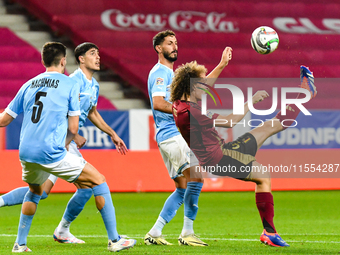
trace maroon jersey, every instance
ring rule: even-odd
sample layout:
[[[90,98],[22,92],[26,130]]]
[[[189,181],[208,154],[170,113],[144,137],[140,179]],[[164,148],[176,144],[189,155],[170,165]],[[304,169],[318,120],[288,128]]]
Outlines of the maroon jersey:
[[[201,114],[201,108],[198,104],[186,101],[177,100],[173,104],[173,114],[175,121],[176,125],[187,143],[198,159],[201,165],[215,165],[222,159],[223,155],[222,148],[224,141],[218,134],[216,130],[213,125],[214,121],[213,120],[217,118],[219,114],[213,114],[210,118],[206,116]]]

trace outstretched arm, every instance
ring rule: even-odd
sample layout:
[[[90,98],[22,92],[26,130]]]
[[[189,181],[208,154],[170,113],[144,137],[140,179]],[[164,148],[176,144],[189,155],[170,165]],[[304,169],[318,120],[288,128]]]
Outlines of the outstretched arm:
[[[207,78],[209,78],[207,82],[209,85],[213,85],[216,80],[219,76],[223,70],[228,64],[229,62],[232,58],[232,48],[230,47],[226,47],[223,52],[222,55],[221,61],[220,62],[207,76]]]
[[[98,128],[110,136],[113,143],[115,144],[117,151],[123,155],[125,155],[128,151],[126,146],[124,142],[108,124],[106,123],[97,110],[95,106],[93,106],[88,115],[88,119]]]
[[[215,125],[217,127],[222,127],[231,128],[245,117],[249,110],[248,106],[248,102],[246,102],[244,106],[244,114],[240,115],[229,114],[228,116],[224,116],[220,115],[216,118]],[[261,101],[262,101],[270,95],[265,91],[257,91],[252,98],[253,105],[254,104],[255,104]]]
[[[5,127],[11,123],[14,119],[12,116],[7,113],[8,112],[3,111],[0,115],[0,127]]]

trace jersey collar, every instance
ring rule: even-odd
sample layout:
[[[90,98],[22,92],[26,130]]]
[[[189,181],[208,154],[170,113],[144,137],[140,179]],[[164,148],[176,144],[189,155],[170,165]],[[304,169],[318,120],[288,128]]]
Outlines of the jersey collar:
[[[84,79],[91,83],[92,85],[93,81],[93,76],[91,80],[87,79],[87,78],[83,71],[78,67],[78,69],[84,77]]]
[[[162,64],[158,61],[158,64],[161,65],[170,70],[173,72],[173,69],[171,69],[168,67]]]

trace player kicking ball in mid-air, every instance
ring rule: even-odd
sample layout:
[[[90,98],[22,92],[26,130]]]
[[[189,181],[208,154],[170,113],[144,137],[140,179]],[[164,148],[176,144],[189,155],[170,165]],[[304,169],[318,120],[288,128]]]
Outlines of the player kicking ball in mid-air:
[[[0,114],[0,127],[4,127],[10,124],[22,111],[24,115],[20,136],[19,155],[22,167],[22,179],[29,184],[29,189],[24,198],[20,217],[17,237],[12,252],[26,252],[31,251],[27,246],[27,237],[39,202],[43,192],[42,185],[51,174],[74,184],[79,189],[91,189],[95,197],[95,203],[101,214],[108,236],[108,251],[120,251],[134,246],[137,240],[121,238],[117,233],[115,211],[112,201],[110,191],[104,176],[82,158],[67,151],[65,147],[74,139],[78,130],[80,110],[79,96],[80,90],[79,84],[74,80],[64,75],[66,63],[66,48],[62,43],[51,42],[44,45],[42,51],[42,61],[47,70],[25,83],[3,113]]]
[[[156,222],[149,232],[144,236],[144,243],[148,245],[172,245],[162,235],[162,231],[165,225],[171,221],[176,214],[179,207],[184,203],[184,221],[182,231],[178,239],[179,245],[202,246],[208,246],[208,244],[199,239],[194,233],[193,224],[198,211],[198,203],[200,194],[203,184],[203,178],[200,176],[190,176],[190,169],[198,165],[198,160],[193,155],[188,146],[176,127],[174,119],[172,115],[172,105],[169,100],[170,94],[170,86],[173,76],[173,67],[174,63],[177,59],[178,48],[175,33],[169,29],[158,33],[153,39],[153,46],[158,56],[158,62],[152,69],[149,74],[148,81],[148,89],[153,115],[157,129],[156,140],[161,154],[169,174],[170,178],[174,180],[176,190],[167,198]],[[210,78],[217,78],[228,63],[227,54],[227,48],[222,53],[221,61],[216,67],[208,76]]]
[[[214,121],[216,126],[230,128],[230,123],[237,123],[242,120],[245,115],[249,111],[247,102],[244,107],[244,115],[232,115],[224,116],[207,112],[206,116],[201,114],[201,108],[198,104],[204,92],[210,86],[205,86],[207,82],[206,75],[207,70],[203,65],[199,65],[194,61],[181,66],[175,71],[175,76],[171,85],[171,96],[170,100],[173,101],[173,114],[176,124],[185,140],[198,159],[201,166],[220,166],[236,166],[237,172],[233,173],[224,172],[217,174],[236,178],[245,181],[250,181],[256,183],[255,194],[257,207],[260,214],[264,229],[260,238],[261,242],[271,246],[284,247],[289,245],[280,237],[275,228],[273,220],[274,214],[274,206],[273,197],[271,191],[271,180],[269,174],[251,169],[261,169],[261,165],[256,161],[255,156],[257,151],[262,145],[267,138],[285,129],[281,124],[281,121],[285,120],[286,127],[291,125],[300,112],[299,108],[294,105],[287,106],[287,113],[284,117],[280,112],[271,120],[243,135],[233,142],[227,143],[221,138],[214,127]],[[308,68],[301,66],[300,71],[301,87],[308,90],[313,98],[316,94],[313,75]],[[267,91],[257,91],[252,98],[253,104],[258,103],[268,97]],[[246,166],[252,171],[244,172],[238,171]],[[305,98],[306,94],[298,94],[298,98]],[[197,78],[195,82],[190,82],[190,78]],[[291,122],[288,124],[288,118]]]
[[[79,129],[83,126],[87,118],[98,128],[110,136],[118,151],[121,155],[125,155],[127,151],[125,143],[103,119],[97,110],[96,106],[98,101],[99,89],[99,84],[93,76],[95,71],[100,70],[100,59],[98,47],[94,44],[89,42],[85,42],[77,46],[74,53],[76,60],[79,65],[78,69],[69,76],[80,85],[80,104]],[[53,236],[55,240],[61,243],[85,243],[84,241],[77,238],[70,232],[70,226],[83,209],[88,200],[90,199],[93,193],[91,188],[85,188],[83,189],[78,189],[69,201],[64,214],[60,223],[54,232]],[[9,192],[0,197],[0,207],[5,206],[10,206],[22,203],[29,187],[20,187]],[[69,145],[69,152],[82,158],[82,156],[79,150],[85,143],[86,139],[78,134],[76,134],[74,139]],[[57,179],[54,175],[50,175],[43,185],[43,193],[41,199],[45,199],[53,187]]]

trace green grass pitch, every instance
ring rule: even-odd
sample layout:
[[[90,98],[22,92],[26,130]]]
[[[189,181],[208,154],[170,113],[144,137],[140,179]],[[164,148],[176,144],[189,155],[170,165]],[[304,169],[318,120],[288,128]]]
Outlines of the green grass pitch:
[[[253,192],[238,192],[202,193],[200,197],[198,215],[194,225],[195,232],[211,246],[207,247],[188,247],[178,246],[177,239],[182,229],[183,215],[183,205],[178,211],[174,219],[164,227],[163,233],[168,241],[172,242],[175,246],[146,246],[143,242],[143,237],[153,225],[169,193],[113,193],[112,197],[116,210],[118,230],[120,234],[125,234],[138,240],[135,248],[120,253],[129,254],[274,254],[340,254],[340,191],[301,191],[299,192],[273,192],[275,204],[275,221],[276,227],[281,236],[292,246],[288,248],[279,248],[262,245],[258,239],[262,231],[262,226],[256,206]],[[41,201],[33,222],[28,239],[28,247],[32,249],[33,254],[108,254],[106,232],[99,213],[96,209],[93,198],[89,201],[84,210],[71,226],[71,232],[78,237],[86,241],[86,243],[77,245],[69,244],[59,244],[53,240],[52,235],[61,218],[68,200],[73,194],[52,194],[45,200]],[[10,254],[15,240],[21,206],[0,208],[0,254]]]

